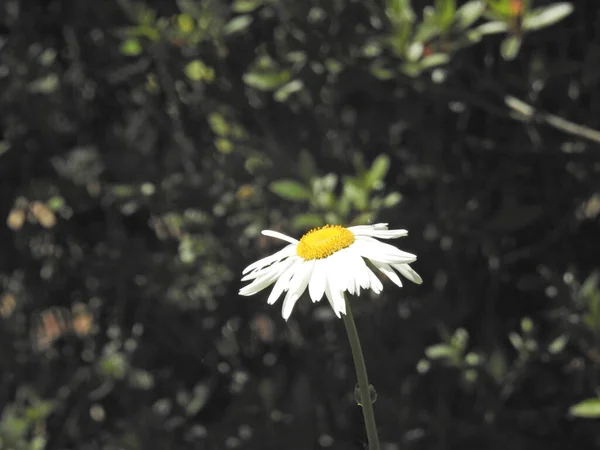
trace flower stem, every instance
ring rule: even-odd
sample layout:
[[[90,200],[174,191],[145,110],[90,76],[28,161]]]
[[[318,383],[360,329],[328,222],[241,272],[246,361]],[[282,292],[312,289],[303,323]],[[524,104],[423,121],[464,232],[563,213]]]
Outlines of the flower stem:
[[[362,408],[369,446],[369,450],[380,450],[379,440],[377,432],[372,400],[370,394],[369,385],[365,363],[356,327],[349,302],[346,298],[346,314],[342,315],[349,339],[354,362],[357,375]]]

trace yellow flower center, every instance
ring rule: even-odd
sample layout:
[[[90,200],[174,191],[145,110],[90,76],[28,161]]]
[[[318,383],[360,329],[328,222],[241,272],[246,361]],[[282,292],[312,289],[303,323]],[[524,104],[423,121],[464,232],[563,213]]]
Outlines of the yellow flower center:
[[[326,225],[324,227],[313,229],[306,233],[299,241],[296,251],[297,255],[306,260],[322,259],[330,256],[338,251],[350,246],[355,240],[353,233],[344,227],[337,225]]]

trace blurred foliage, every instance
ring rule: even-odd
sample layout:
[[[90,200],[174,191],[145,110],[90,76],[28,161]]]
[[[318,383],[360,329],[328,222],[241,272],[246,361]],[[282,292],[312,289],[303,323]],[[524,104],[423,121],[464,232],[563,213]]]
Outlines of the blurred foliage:
[[[420,256],[414,266],[426,283],[399,289],[388,283],[382,296],[366,295],[354,307],[372,384],[379,394],[375,407],[382,442],[388,450],[441,448],[532,449],[596,448],[600,443],[595,418],[600,417],[600,296],[598,264],[600,223],[600,72],[597,0],[565,3],[547,0],[393,0],[284,2],[280,0],[74,1],[27,2],[4,0],[0,12],[0,449],[100,448],[305,449],[361,449],[365,440],[361,414],[354,402],[355,377],[343,328],[327,305],[301,301],[288,323],[260,296],[239,298],[240,272],[248,264],[281,248],[280,243],[259,234],[265,228],[296,236],[323,223],[360,224],[381,221],[410,232],[400,246]]]

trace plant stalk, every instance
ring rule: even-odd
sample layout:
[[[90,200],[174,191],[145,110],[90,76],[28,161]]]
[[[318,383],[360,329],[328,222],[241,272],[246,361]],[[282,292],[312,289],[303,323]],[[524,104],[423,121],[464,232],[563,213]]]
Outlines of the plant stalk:
[[[350,306],[348,299],[346,299],[346,314],[342,315],[350,343],[352,353],[358,380],[359,390],[361,398],[361,405],[363,413],[367,435],[369,450],[380,450],[379,440],[376,425],[373,407],[369,389],[369,385],[366,368],[358,334]]]

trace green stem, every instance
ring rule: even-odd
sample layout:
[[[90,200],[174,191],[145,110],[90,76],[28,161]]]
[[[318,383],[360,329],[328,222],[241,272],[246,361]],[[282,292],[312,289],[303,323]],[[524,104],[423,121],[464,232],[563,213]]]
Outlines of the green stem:
[[[366,428],[369,450],[380,450],[379,440],[376,425],[373,407],[369,390],[369,385],[365,363],[356,327],[348,300],[346,298],[346,314],[342,315],[349,339],[357,375],[361,400],[361,404]]]

